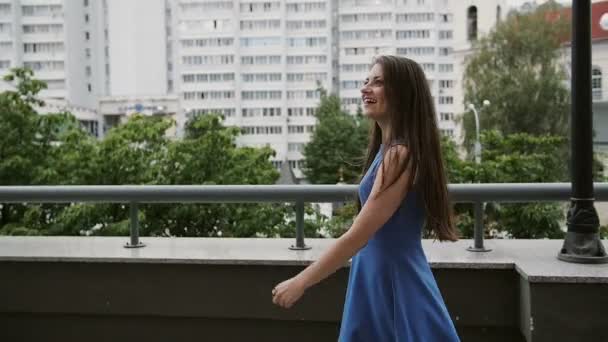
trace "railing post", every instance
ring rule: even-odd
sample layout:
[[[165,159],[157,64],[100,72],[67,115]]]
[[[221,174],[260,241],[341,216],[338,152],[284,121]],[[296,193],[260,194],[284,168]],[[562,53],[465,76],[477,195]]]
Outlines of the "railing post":
[[[305,245],[304,238],[304,202],[298,201],[296,204],[296,244],[290,247],[291,250],[307,250],[312,248]]]
[[[484,247],[484,234],[483,215],[483,211],[484,203],[478,201],[474,203],[474,214],[475,218],[474,233],[474,247],[468,247],[467,250],[473,252],[488,252],[492,250]]]
[[[145,245],[139,241],[139,230],[138,207],[138,203],[134,202],[130,202],[130,242],[127,242],[124,247],[127,248],[138,248],[145,247]]]

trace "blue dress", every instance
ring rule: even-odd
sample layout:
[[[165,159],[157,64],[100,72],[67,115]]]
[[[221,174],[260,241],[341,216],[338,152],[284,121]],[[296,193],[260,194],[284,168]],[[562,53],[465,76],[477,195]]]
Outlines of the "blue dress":
[[[416,192],[409,191],[401,205],[393,215],[352,259],[348,285],[340,331],[339,342],[430,342],[439,341],[443,342],[460,341],[446,308],[422,248],[421,241],[421,233],[424,220],[424,209],[419,205]],[[363,206],[370,193],[376,176],[377,170],[381,163],[383,146],[379,151],[359,187],[359,195]]]

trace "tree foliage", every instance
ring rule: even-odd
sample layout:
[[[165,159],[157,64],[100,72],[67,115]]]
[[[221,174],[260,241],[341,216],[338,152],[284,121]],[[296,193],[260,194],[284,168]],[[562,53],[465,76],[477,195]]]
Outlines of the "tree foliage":
[[[465,103],[472,103],[479,107],[484,99],[490,100],[491,106],[482,108],[479,119],[481,129],[496,129],[506,135],[513,133],[527,133],[535,135],[553,135],[565,138],[568,132],[569,104],[569,91],[567,85],[567,75],[560,59],[560,47],[569,30],[568,21],[550,15],[552,7],[544,7],[533,13],[510,16],[486,36],[478,40],[474,47],[474,52],[466,62],[464,77]],[[475,129],[473,115],[468,111],[464,116],[465,140],[469,143],[474,136]]]
[[[333,95],[322,95],[320,104],[316,113],[317,125],[310,141],[306,146],[304,151],[305,163],[304,173],[309,182],[315,184],[337,184],[342,178],[345,183],[357,183],[359,179],[363,165],[363,157],[366,146],[369,129],[369,123],[361,114],[352,115],[341,110],[339,97]]]

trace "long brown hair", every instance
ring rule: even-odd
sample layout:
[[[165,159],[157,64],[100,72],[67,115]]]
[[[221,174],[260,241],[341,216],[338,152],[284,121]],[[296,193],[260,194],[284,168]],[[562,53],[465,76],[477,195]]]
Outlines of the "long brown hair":
[[[435,108],[426,77],[421,67],[415,61],[403,57],[382,55],[375,58],[372,65],[379,64],[383,72],[385,97],[387,112],[389,132],[385,132],[386,141],[382,141],[382,134],[379,124],[374,122],[370,130],[369,141],[363,175],[369,169],[382,144],[387,146],[396,141],[402,142],[408,147],[408,155],[405,161],[398,164],[399,171],[396,175],[401,175],[409,168],[410,174],[408,182],[409,190],[415,189],[421,196],[421,200],[425,210],[425,226],[429,234],[441,241],[454,241],[458,239],[447,189],[447,180],[442,155]],[[384,184],[384,179],[380,192],[397,182],[398,176]],[[383,149],[383,161],[388,149]]]

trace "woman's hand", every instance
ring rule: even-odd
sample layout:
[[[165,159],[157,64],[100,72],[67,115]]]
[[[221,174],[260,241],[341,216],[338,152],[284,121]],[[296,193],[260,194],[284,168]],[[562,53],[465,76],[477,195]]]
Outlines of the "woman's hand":
[[[298,278],[294,277],[278,284],[272,291],[273,299],[273,303],[284,308],[290,308],[294,305],[297,300],[299,300],[304,293],[307,288],[300,282]]]

